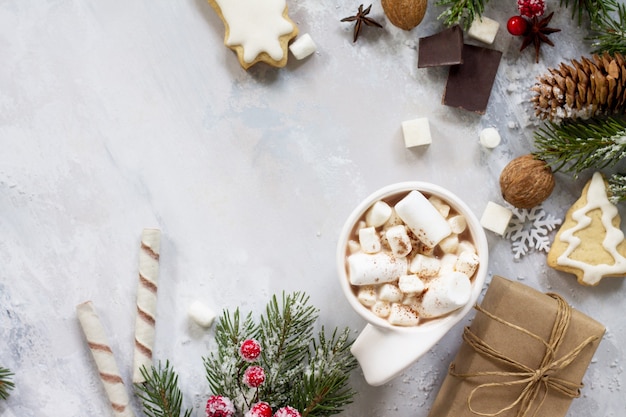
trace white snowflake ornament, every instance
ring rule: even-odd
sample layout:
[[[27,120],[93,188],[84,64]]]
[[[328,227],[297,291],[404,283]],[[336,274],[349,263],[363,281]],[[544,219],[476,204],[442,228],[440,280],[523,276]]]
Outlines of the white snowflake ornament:
[[[515,259],[518,259],[533,249],[539,251],[549,252],[550,246],[550,239],[548,235],[551,231],[555,230],[557,226],[561,224],[563,220],[548,214],[540,207],[535,207],[531,209],[524,209],[512,208],[513,216],[505,232],[504,237],[510,240]]]

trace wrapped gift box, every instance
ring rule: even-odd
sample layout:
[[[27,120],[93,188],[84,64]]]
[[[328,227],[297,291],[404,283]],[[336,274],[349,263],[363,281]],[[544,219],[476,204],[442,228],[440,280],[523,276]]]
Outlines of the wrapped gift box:
[[[462,345],[454,360],[430,411],[429,417],[474,417],[478,415],[506,417],[539,416],[561,417],[565,415],[573,399],[579,395],[583,377],[605,331],[604,326],[580,312],[573,309],[558,295],[542,293],[525,285],[498,276],[494,276],[472,323],[464,332]]]

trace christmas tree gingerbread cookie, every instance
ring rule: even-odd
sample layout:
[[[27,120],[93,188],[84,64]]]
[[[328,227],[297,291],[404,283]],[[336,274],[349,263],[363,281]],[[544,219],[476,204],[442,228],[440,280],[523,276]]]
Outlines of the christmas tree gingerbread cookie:
[[[286,0],[207,0],[224,23],[225,29],[224,44],[237,53],[239,63],[246,70],[258,62],[264,62],[275,67],[283,67],[287,64],[289,42],[297,36],[298,29],[294,22],[289,18]]]
[[[581,196],[568,211],[564,222],[556,236],[547,257],[547,264],[555,269],[576,275],[578,282],[583,285],[594,286],[598,284],[603,277],[621,277],[626,275],[626,243],[623,233],[620,228],[620,218],[617,207],[609,201],[607,193],[606,182],[602,174],[596,172],[584,188]]]

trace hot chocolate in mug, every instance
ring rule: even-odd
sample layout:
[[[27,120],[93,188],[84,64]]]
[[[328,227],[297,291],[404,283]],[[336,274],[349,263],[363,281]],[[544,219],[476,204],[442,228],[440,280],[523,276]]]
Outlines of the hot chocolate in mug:
[[[460,198],[444,188],[427,182],[412,181],[389,185],[373,193],[359,204],[348,217],[340,234],[337,249],[337,261],[340,283],[345,296],[352,308],[368,322],[350,349],[358,361],[368,383],[375,386],[385,384],[399,375],[428,351],[457,323],[466,316],[476,302],[484,285],[488,268],[488,247],[485,232],[476,216]],[[477,265],[471,274],[469,283],[455,280],[464,274],[451,271],[456,268],[448,266],[445,279],[424,278],[425,289],[416,299],[425,304],[429,304],[426,294],[431,298],[438,292],[444,303],[451,303],[452,311],[436,317],[426,318],[431,310],[426,306],[417,315],[420,319],[413,325],[406,321],[399,325],[390,323],[385,314],[375,314],[370,307],[358,300],[357,293],[361,287],[353,285],[350,280],[350,271],[358,271],[364,281],[369,279],[385,281],[397,285],[398,281],[394,276],[383,277],[389,270],[395,268],[398,260],[397,253],[368,255],[350,265],[349,257],[359,241],[359,234],[356,230],[357,224],[368,225],[384,218],[387,211],[397,218],[386,221],[397,224],[400,205],[404,205],[401,221],[413,216],[418,224],[404,224],[412,233],[413,243],[416,236],[425,233],[419,240],[428,240],[428,234],[441,236],[448,233],[444,223],[455,224],[460,220],[467,225],[462,233],[459,245],[473,248]],[[417,251],[427,253],[426,262],[445,262],[438,258],[443,254],[437,245],[435,249],[423,248]],[[370,229],[363,239],[375,246],[377,238]],[[402,268],[413,268],[412,259],[399,259]],[[368,263],[380,270],[372,275],[367,273]],[[433,283],[447,281],[449,286],[437,289]],[[429,303],[436,309],[441,302],[438,298]],[[375,227],[377,236],[383,236],[382,227]],[[371,292],[381,291],[378,281]],[[381,209],[372,207],[383,202]],[[449,249],[451,243],[441,241]],[[389,259],[389,265],[384,265],[385,259]],[[385,247],[392,246],[389,239]],[[368,247],[367,252],[377,251]],[[433,209],[441,214],[433,214]],[[402,199],[406,200],[396,206]],[[463,287],[463,292],[457,289]]]

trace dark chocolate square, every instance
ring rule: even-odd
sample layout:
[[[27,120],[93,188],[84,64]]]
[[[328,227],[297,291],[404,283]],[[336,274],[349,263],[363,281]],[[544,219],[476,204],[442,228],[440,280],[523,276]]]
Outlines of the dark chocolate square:
[[[502,55],[502,52],[495,50],[472,45],[464,45],[463,50],[463,64],[452,66],[450,68],[443,99],[443,104],[449,106],[456,107],[481,114],[485,112]]]
[[[419,39],[418,54],[418,68],[424,68],[429,67],[454,65],[462,63],[463,35],[463,31],[459,25],[455,25],[436,34]]]

